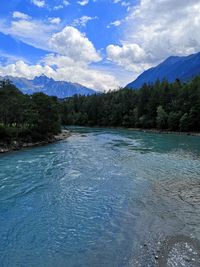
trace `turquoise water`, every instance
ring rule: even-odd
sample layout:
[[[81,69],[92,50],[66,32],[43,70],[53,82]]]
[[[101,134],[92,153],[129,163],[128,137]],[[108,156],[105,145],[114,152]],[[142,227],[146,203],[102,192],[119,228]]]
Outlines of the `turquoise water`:
[[[153,134],[124,130],[77,128],[71,128],[73,135],[65,141],[46,146],[0,155],[0,266],[107,266],[111,267],[134,266],[154,266],[154,253],[160,241],[167,236],[184,235],[200,239],[200,137]]]

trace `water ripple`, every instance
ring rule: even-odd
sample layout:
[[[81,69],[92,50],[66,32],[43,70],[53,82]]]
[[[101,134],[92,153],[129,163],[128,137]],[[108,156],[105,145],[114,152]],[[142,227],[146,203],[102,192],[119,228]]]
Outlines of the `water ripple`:
[[[155,257],[159,246],[168,236],[182,235],[200,239],[200,210],[199,205],[200,197],[200,140],[196,137],[188,137],[172,135],[158,135],[120,130],[77,128],[71,130],[75,132],[67,141],[42,147],[35,148],[0,156],[0,261],[2,266],[67,266],[71,267],[86,266],[124,267],[133,266],[153,267],[157,264]]]

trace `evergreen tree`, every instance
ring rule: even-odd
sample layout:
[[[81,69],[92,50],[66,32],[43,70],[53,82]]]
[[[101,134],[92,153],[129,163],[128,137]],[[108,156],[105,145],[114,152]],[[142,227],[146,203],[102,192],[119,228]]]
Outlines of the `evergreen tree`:
[[[168,116],[166,112],[165,111],[162,106],[159,106],[157,109],[157,118],[156,116],[157,127],[160,129],[166,129],[167,127],[167,122]]]

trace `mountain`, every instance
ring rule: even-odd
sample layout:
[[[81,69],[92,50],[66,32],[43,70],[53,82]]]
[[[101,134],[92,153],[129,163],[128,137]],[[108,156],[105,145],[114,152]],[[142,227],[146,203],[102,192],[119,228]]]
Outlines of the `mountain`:
[[[55,80],[44,75],[41,76],[37,77],[36,76],[33,80],[29,80],[25,78],[12,77],[12,76],[1,77],[0,79],[8,79],[12,81],[18,89],[19,88],[23,93],[28,94],[32,94],[38,92],[42,92],[50,96],[55,96],[61,99],[63,98],[70,97],[76,94],[83,95],[91,95],[96,93],[96,91],[88,88],[76,83],[72,83],[63,81],[55,81]]]
[[[200,52],[198,53],[183,57],[173,56],[172,56],[168,58],[163,62],[157,66],[153,68],[151,68],[141,74],[137,79],[126,86],[127,88],[131,88],[138,89],[143,86],[144,83],[152,83],[156,82],[157,79],[161,80],[165,79],[171,82],[175,81],[176,79],[180,79],[181,81],[186,82],[190,80],[195,76],[200,75]]]

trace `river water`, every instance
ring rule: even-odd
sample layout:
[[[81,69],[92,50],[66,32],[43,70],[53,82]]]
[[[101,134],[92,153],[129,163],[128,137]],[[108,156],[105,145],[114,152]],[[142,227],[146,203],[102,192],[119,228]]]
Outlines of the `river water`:
[[[41,147],[0,155],[0,266],[22,266],[61,267],[102,266],[115,267],[132,266],[153,267],[158,265],[164,242],[172,237],[177,240],[183,237],[200,240],[200,137],[144,133],[125,130],[78,128],[71,128],[72,136],[65,141]],[[185,261],[179,265],[174,265],[168,261],[168,266],[200,266],[195,252],[192,259],[186,259],[189,264],[185,265]]]

